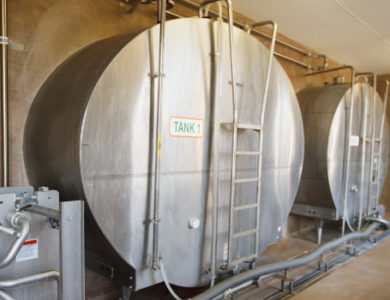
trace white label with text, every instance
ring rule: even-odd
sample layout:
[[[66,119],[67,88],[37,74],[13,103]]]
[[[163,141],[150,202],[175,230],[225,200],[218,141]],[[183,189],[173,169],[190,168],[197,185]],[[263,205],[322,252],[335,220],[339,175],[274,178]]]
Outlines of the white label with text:
[[[16,262],[26,261],[34,259],[36,259],[39,257],[38,252],[38,239],[33,239],[31,240],[26,240],[20,250],[16,257]]]
[[[350,146],[354,147],[358,147],[359,145],[359,136],[355,135],[351,135],[350,140]]]
[[[201,138],[203,137],[203,120],[201,119],[190,118],[178,117],[171,117],[170,120],[169,127],[170,125],[169,132],[170,136],[177,137]]]

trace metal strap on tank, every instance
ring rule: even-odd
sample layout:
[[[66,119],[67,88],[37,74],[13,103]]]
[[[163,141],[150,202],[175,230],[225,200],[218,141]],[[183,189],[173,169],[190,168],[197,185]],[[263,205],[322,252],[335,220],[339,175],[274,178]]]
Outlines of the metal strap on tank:
[[[212,208],[211,225],[212,223],[211,236],[211,256],[210,279],[210,287],[214,286],[216,277],[217,238],[218,228],[219,187],[219,148],[220,128],[219,109],[221,92],[221,60],[222,56],[221,54],[222,48],[223,19],[219,16],[216,22],[217,25],[216,34],[213,34],[212,47],[212,55],[214,70],[212,73],[214,83],[211,95],[213,104],[212,143],[213,144],[212,149],[212,199],[211,204]],[[222,16],[222,7],[220,3],[216,3],[219,4]]]
[[[373,87],[373,101],[370,112],[372,117],[371,118],[371,130],[370,141],[371,145],[370,154],[370,161],[369,180],[368,195],[367,204],[366,217],[370,216],[371,212],[371,206],[370,208],[371,200],[371,194],[373,189],[373,185],[376,185],[377,182],[379,186],[379,181],[373,181],[373,173],[375,172],[376,168],[377,167],[374,167],[375,156],[374,154],[376,142],[376,98],[377,82],[377,78],[375,74],[374,78]],[[376,209],[377,205],[377,204],[374,203],[374,209]]]
[[[362,222],[363,202],[365,187],[364,183],[365,181],[366,160],[367,144],[367,128],[368,124],[367,120],[368,110],[368,103],[369,99],[368,90],[368,80],[365,76],[366,83],[364,86],[364,100],[363,98],[364,104],[363,112],[362,145],[361,158],[360,181],[361,183],[359,201],[359,207],[358,226],[357,230],[360,231]],[[359,78],[359,76],[364,76],[366,75],[357,74],[356,78]]]
[[[232,88],[233,114],[233,133],[232,166],[231,174],[230,203],[229,233],[229,236],[228,265],[230,265],[231,257],[231,239],[233,234],[232,231],[232,216],[234,201],[235,170],[236,166],[236,159],[235,155],[237,142],[237,130],[238,108],[238,103],[236,97],[236,86],[235,73],[233,41],[233,11],[232,4],[231,0],[206,0],[200,4],[199,9],[199,16],[201,17],[203,14],[203,7],[210,4],[223,1],[226,3],[228,11],[229,38],[229,45],[230,65]]]

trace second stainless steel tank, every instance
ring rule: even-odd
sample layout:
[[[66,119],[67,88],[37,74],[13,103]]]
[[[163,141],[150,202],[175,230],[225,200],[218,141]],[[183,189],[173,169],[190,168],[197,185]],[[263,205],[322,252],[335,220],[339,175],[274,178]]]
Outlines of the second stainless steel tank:
[[[297,197],[292,212],[296,214],[332,220],[338,220],[344,216],[344,207],[346,207],[345,215],[351,224],[357,221],[360,215],[363,217],[377,213],[378,199],[384,183],[388,161],[388,130],[386,118],[382,121],[384,106],[381,97],[376,92],[374,104],[374,89],[366,83],[354,84],[353,91],[353,107],[350,143],[350,162],[347,166],[348,156],[348,137],[351,106],[351,91],[350,84],[338,84],[315,88],[306,89],[298,93],[298,99],[304,120],[305,140],[305,156],[302,177]],[[382,140],[380,140],[382,123],[383,122]]]

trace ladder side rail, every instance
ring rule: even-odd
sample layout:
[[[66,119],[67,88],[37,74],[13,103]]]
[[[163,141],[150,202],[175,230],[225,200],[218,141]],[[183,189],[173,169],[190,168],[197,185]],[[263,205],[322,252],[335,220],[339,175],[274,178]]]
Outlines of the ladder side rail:
[[[255,241],[255,255],[258,255],[259,249],[259,237],[260,215],[261,195],[262,173],[263,144],[264,128],[264,123],[265,111],[268,98],[269,84],[271,75],[273,58],[274,53],[277,34],[277,24],[272,21],[265,21],[261,22],[255,23],[248,27],[247,31],[250,35],[251,30],[256,27],[267,25],[272,25],[273,30],[272,33],[272,38],[269,49],[268,65],[267,66],[266,80],[264,88],[262,101],[260,111],[260,125],[261,129],[259,132],[259,141],[258,150],[259,154],[258,159],[258,164],[257,177],[261,180],[258,180],[257,189],[257,193],[256,224],[256,229],[257,229]]]

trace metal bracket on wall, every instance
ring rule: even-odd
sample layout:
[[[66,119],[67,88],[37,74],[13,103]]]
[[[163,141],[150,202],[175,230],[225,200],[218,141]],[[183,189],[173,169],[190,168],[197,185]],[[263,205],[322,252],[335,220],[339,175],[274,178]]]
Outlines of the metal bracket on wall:
[[[282,40],[276,38],[276,43],[297,53],[305,58],[308,58],[312,60],[312,63],[308,63],[275,51],[274,55],[278,57],[288,61],[308,70],[324,70],[328,65],[328,59],[326,55],[322,54],[315,54],[307,51]],[[185,16],[179,14],[168,10],[174,7],[174,2],[167,0],[167,9],[166,14],[172,17],[179,18],[184,18]],[[197,10],[202,6],[200,4],[190,0],[181,0],[177,1]],[[261,31],[252,29],[251,32],[252,34],[271,40],[273,39],[272,35],[269,35]],[[228,16],[221,15],[220,11],[215,11],[207,8],[207,13],[216,17],[220,17],[226,21],[229,20]],[[144,4],[155,3],[155,1],[145,1],[139,0],[127,11],[130,13],[134,11],[136,7],[139,3]],[[233,24],[238,27],[244,30],[248,29],[248,24],[245,24],[233,19]],[[125,3],[130,2],[127,0],[120,0],[121,3]]]
[[[277,52],[274,52],[274,55],[278,57],[291,62],[299,66],[308,70],[324,70],[328,65],[328,59],[326,55],[320,54],[315,54],[302,49],[295,46],[287,42],[283,41],[279,39],[276,39],[276,43],[297,53],[305,58],[309,58],[317,62],[313,64],[309,64],[305,62],[299,61],[299,60]],[[178,1],[195,9],[200,9],[200,4],[190,0],[180,0]],[[256,35],[267,39],[272,40],[272,35],[269,35],[261,31],[253,29],[251,33]],[[238,27],[244,30],[248,27],[248,25],[233,19],[233,24]],[[167,15],[178,18],[185,17],[181,15],[167,10]],[[209,9],[208,12],[211,15],[219,17],[219,12]],[[223,15],[222,18],[228,22],[228,17]]]

